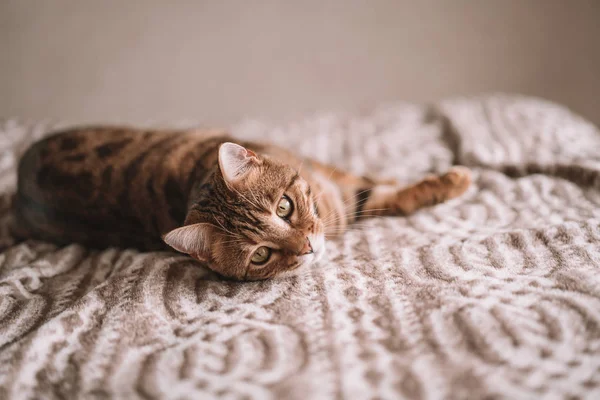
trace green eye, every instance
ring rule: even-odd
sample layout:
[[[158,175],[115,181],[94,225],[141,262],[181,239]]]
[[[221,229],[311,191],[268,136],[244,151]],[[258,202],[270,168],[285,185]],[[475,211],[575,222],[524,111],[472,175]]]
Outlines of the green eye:
[[[292,214],[293,210],[293,204],[290,199],[286,196],[284,195],[280,200],[277,206],[276,214],[280,217],[282,218],[286,218],[290,216]]]
[[[266,263],[269,259],[271,255],[271,249],[267,247],[263,246],[261,246],[254,252],[251,258],[251,262],[258,265]]]

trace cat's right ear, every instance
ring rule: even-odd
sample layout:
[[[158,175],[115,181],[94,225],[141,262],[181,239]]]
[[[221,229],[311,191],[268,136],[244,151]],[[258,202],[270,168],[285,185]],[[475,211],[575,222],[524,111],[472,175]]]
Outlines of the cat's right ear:
[[[212,225],[204,223],[196,223],[198,224],[187,225],[173,230],[162,236],[165,243],[167,244],[177,251],[188,254],[199,261],[208,262],[210,259],[210,247],[209,247]]]
[[[220,146],[218,156],[220,169],[227,184],[234,185],[240,182],[251,170],[255,166],[261,163],[256,154],[242,146],[227,141]]]

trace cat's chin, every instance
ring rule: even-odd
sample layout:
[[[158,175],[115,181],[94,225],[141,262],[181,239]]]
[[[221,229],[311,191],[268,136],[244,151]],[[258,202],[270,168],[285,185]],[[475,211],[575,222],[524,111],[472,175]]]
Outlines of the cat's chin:
[[[304,257],[311,257],[310,259],[306,259],[306,262],[309,266],[316,263],[322,259],[324,255],[325,251],[325,240],[324,235],[319,235],[321,236],[317,236],[313,242],[313,246],[314,252]],[[304,267],[304,262],[303,265]]]
[[[325,252],[325,248],[322,244],[319,248],[315,249],[314,253],[303,256],[301,264],[296,268],[290,271],[285,271],[280,273],[276,275],[276,278],[285,278],[295,276],[302,275],[308,272],[314,264],[315,264],[323,258]]]

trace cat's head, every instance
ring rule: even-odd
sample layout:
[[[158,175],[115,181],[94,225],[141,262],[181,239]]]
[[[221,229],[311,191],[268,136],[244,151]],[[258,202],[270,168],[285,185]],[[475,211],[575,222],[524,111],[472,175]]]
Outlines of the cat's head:
[[[163,240],[173,248],[208,264],[210,268],[227,277],[246,280],[258,280],[293,272],[316,261],[324,253],[324,228],[317,209],[314,196],[309,185],[294,168],[265,156],[261,156],[239,145],[232,143],[223,143],[219,150],[218,168],[205,185],[200,188],[200,200],[191,206],[184,225],[164,235]]]

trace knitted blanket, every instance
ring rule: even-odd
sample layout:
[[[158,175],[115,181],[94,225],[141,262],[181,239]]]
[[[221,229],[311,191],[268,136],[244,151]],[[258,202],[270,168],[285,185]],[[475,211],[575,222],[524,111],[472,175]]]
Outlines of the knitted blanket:
[[[49,132],[50,125],[3,121],[0,127],[0,399],[118,398],[123,399],[217,399],[361,399],[600,398],[600,131],[561,106],[530,98],[499,95],[486,97],[454,99],[430,106],[398,104],[383,106],[362,115],[319,114],[283,126],[248,120],[230,128],[239,137],[272,141],[355,172],[396,178],[408,183],[428,173],[444,171],[453,164],[467,165],[474,170],[474,184],[463,197],[405,218],[368,219],[336,241],[327,242],[327,258],[302,276],[250,283],[225,282],[202,268],[195,260],[173,253],[142,253],[132,250],[92,251],[76,244],[63,247],[32,241],[15,243],[8,233],[11,195],[14,191],[16,162],[29,143]]]

